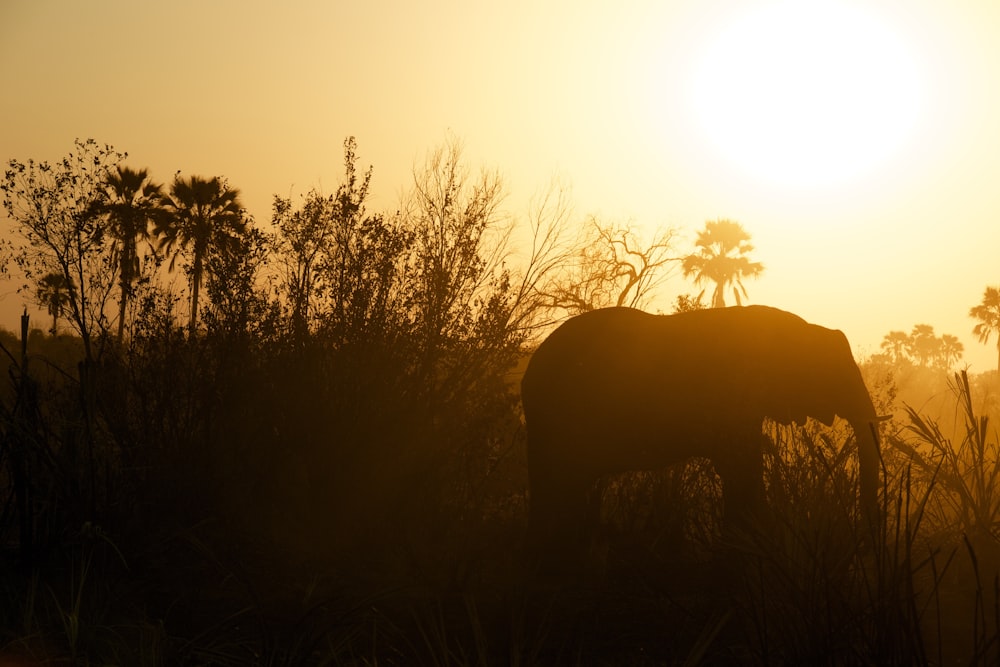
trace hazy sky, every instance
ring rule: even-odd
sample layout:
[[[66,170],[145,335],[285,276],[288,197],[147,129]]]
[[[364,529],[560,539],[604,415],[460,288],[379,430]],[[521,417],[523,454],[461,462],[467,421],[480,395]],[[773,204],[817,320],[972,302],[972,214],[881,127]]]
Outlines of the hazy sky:
[[[522,214],[530,197],[557,175],[572,184],[577,220],[594,213],[606,221],[632,221],[647,231],[670,225],[686,232],[682,253],[706,219],[737,219],[752,235],[766,272],[748,285],[750,302],[774,305],[846,332],[859,353],[876,351],[884,333],[923,322],[963,340],[973,372],[991,369],[997,352],[975,341],[967,313],[988,285],[1000,284],[1000,4],[992,0],[869,0],[865,2],[647,1],[522,1],[187,2],[1,0],[0,10],[0,158],[56,160],[71,150],[73,139],[91,137],[129,152],[129,162],[168,182],[175,173],[228,176],[259,223],[268,223],[272,195],[335,189],[342,172],[342,141],[356,135],[362,164],[374,166],[374,208],[392,207],[426,152],[452,133],[463,141],[471,164],[499,168],[508,183],[510,212]],[[12,329],[24,299],[7,289],[0,307],[1,324]],[[697,290],[677,276],[665,284],[663,309],[676,294]]]

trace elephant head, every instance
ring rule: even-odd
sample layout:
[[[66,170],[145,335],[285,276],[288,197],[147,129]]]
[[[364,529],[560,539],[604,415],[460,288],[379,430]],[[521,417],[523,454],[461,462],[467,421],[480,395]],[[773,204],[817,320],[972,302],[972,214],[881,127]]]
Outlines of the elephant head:
[[[784,423],[804,423],[808,416],[830,425],[836,415],[851,423],[858,445],[862,504],[868,512],[877,511],[878,447],[871,424],[878,418],[844,333],[811,324],[792,314],[774,308],[751,306],[704,310],[666,316],[621,307],[592,311],[566,321],[541,344],[530,360],[522,381],[522,400],[527,430],[530,497],[529,541],[542,557],[578,547],[587,535],[587,494],[598,478],[609,473],[659,468],[696,456],[710,458],[722,480],[726,521],[736,521],[763,502],[761,427],[765,417]]]

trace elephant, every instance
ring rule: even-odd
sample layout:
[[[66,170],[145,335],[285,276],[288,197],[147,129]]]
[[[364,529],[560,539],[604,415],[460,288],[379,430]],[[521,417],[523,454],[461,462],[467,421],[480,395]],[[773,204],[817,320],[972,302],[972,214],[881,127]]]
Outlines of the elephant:
[[[858,447],[861,503],[867,514],[877,511],[880,455],[873,423],[879,420],[845,334],[810,323],[791,313],[767,306],[738,306],[659,315],[622,307],[593,310],[566,320],[544,340],[530,358],[520,386],[526,431],[529,481],[529,546],[540,560],[582,545],[587,537],[588,496],[596,481],[605,475],[635,470],[659,469],[694,456],[709,458],[723,483],[723,522],[747,522],[764,501],[762,426],[766,417],[780,423],[805,423],[807,416],[831,426],[837,415],[852,425]]]

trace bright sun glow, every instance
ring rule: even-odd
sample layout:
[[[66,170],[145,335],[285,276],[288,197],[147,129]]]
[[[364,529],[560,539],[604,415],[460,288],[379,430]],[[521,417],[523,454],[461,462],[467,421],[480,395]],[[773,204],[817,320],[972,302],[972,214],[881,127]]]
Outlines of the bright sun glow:
[[[865,175],[900,147],[915,127],[922,98],[916,69],[903,44],[885,25],[856,9],[829,2],[785,2],[745,15],[710,42],[696,69],[693,94],[694,112],[712,142],[729,160],[755,175],[780,184],[811,187],[834,185]]]

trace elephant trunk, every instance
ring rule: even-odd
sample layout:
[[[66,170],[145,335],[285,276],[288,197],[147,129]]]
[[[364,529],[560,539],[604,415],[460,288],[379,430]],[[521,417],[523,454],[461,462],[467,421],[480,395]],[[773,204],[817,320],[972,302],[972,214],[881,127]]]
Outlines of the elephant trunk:
[[[869,521],[876,519],[879,513],[878,495],[881,463],[881,457],[877,435],[877,425],[879,420],[869,397],[866,391],[864,403],[858,411],[848,420],[854,431],[858,449],[861,505],[862,510]]]

